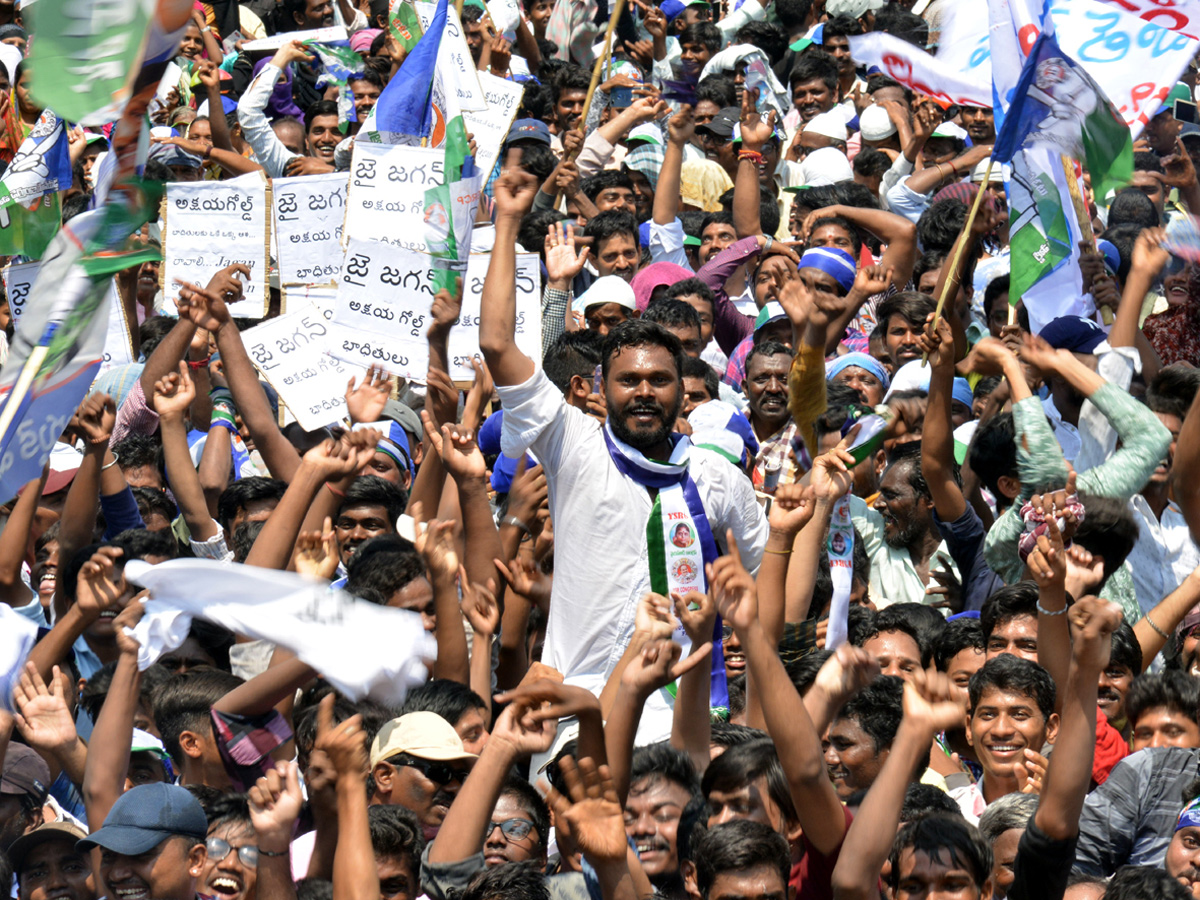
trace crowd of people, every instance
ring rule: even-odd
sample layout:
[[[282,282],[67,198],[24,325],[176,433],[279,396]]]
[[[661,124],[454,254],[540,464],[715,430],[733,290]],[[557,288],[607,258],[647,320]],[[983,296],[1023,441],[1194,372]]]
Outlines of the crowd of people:
[[[1164,250],[1167,225],[1200,213],[1200,128],[1175,117],[1195,96],[1195,62],[1137,138],[1131,184],[1085,200],[1091,234],[1077,253],[1080,315],[1048,315],[1012,292],[1008,210],[992,109],[941,104],[854,60],[850,39],[874,30],[933,51],[945,10],[968,0],[636,0],[618,16],[610,59],[591,73],[612,9],[604,0],[523,0],[516,29],[500,34],[483,2],[466,0],[457,15],[477,69],[522,84],[522,100],[480,204],[472,246],[489,254],[470,389],[450,379],[448,339],[462,318],[462,285],[433,299],[424,384],[372,368],[346,386],[347,419],[310,432],[289,418],[242,341],[243,265],[185,284],[169,316],[156,261],[119,272],[115,289],[138,363],[109,367],[71,418],[41,474],[0,509],[0,887],[19,900],[820,900],[1004,900],[1181,900],[1200,896],[1200,548],[1200,342],[1200,268]],[[409,53],[387,0],[197,0],[178,47],[183,80],[155,100],[145,178],[167,182],[346,171],[357,133]],[[226,608],[261,600],[245,587],[176,636],[145,625],[156,607],[139,574],[190,557],[206,578],[261,570],[347,604],[371,604],[429,634],[425,676],[398,704],[336,681],[281,629],[241,633]],[[0,2],[1,160],[7,163],[38,120],[21,6]],[[331,84],[311,43],[247,52],[251,39],[342,25],[360,68]],[[107,133],[73,127],[64,221],[91,206]],[[517,254],[537,254],[542,274],[540,359],[517,343]],[[349,659],[363,636],[329,619],[328,639]],[[6,302],[0,362],[14,334]],[[156,222],[139,239],[161,243]]]

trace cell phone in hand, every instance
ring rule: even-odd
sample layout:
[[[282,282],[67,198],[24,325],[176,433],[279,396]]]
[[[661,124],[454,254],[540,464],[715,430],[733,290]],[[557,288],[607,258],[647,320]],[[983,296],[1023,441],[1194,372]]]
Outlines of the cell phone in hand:
[[[620,109],[627,108],[632,105],[633,99],[633,87],[629,86],[621,86],[614,88],[610,94],[610,106]]]
[[[1173,115],[1175,119],[1179,121],[1196,125],[1200,125],[1200,118],[1197,111],[1197,104],[1186,100],[1178,99],[1174,101],[1173,110]]]
[[[595,368],[593,378],[593,393],[599,395],[601,391],[602,377],[602,366],[598,364]]]

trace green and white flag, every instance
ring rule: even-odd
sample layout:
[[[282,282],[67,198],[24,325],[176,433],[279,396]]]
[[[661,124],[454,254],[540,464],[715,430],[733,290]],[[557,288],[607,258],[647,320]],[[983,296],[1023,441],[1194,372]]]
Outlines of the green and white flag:
[[[22,255],[35,259],[42,256],[61,223],[59,192],[70,189],[72,177],[65,123],[47,108],[43,113],[27,138],[22,143],[0,182],[0,255]]]

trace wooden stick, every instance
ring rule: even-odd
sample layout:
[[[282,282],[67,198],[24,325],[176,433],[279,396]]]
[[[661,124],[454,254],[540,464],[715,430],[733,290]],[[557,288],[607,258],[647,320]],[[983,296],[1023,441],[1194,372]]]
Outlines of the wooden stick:
[[[456,0],[455,7],[457,15],[461,23],[462,12],[464,3],[464,0]]]
[[[1079,225],[1082,239],[1082,252],[1095,253],[1095,239],[1088,210],[1079,187],[1079,180],[1075,174],[1075,165],[1074,160],[1064,154],[1060,157],[1069,192]],[[1106,326],[1111,326],[1114,318],[1112,309],[1106,305],[1099,309],[1103,321]]]
[[[613,36],[617,22],[624,9],[625,0],[615,0],[610,17],[605,36],[605,45],[602,55],[596,60],[582,114],[577,129],[581,133],[585,132],[586,124],[597,88],[604,69],[611,56]],[[562,199],[561,193],[556,193],[552,209],[557,209]],[[577,154],[568,154],[566,160],[573,160]]]
[[[49,351],[49,347],[45,345],[33,347],[10,394],[2,414],[0,414],[0,443],[2,443],[19,410],[20,410],[38,372]]]
[[[950,274],[956,272],[964,252],[969,234],[986,190],[986,186],[990,183],[990,177],[993,165],[993,159],[989,158],[983,181],[972,204],[960,238],[956,245],[951,264]],[[936,307],[933,321],[930,326],[930,334],[934,332],[941,317],[948,297],[952,289],[957,288],[957,279],[947,278],[943,286],[943,290]],[[923,353],[922,358],[922,368],[928,363],[928,353]]]

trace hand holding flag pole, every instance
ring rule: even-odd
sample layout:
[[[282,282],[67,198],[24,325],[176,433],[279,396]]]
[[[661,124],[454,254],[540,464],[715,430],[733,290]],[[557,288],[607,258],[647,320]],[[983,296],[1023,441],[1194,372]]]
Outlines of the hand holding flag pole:
[[[981,204],[990,178],[993,166],[993,159],[989,158],[983,180],[971,206],[967,219],[963,227],[962,236],[956,246],[950,269],[951,274],[957,271],[967,243],[966,237],[969,235]],[[937,304],[933,318],[928,328],[928,333],[932,336],[935,332],[938,322],[942,315],[946,301],[952,289],[957,287],[956,279],[947,278]],[[922,369],[928,362],[928,351],[922,354]]]

